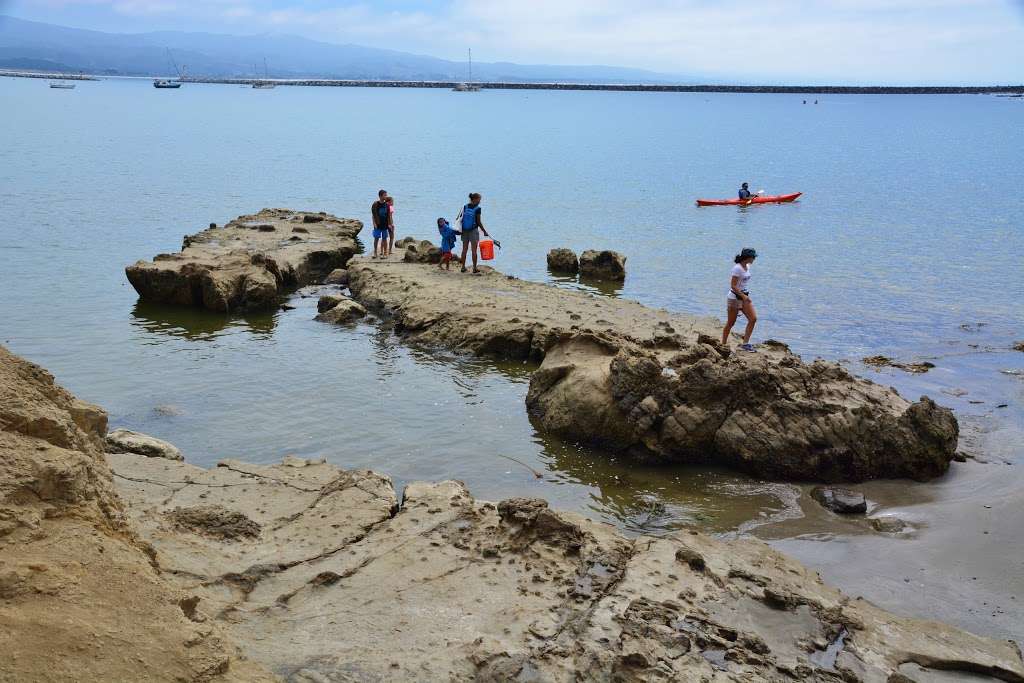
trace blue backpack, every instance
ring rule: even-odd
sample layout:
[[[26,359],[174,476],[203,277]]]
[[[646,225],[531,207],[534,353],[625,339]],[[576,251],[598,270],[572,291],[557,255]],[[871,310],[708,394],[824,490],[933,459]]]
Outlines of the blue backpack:
[[[464,206],[462,214],[461,225],[463,231],[472,230],[477,229],[477,214],[481,208],[480,205],[474,206],[468,204]]]

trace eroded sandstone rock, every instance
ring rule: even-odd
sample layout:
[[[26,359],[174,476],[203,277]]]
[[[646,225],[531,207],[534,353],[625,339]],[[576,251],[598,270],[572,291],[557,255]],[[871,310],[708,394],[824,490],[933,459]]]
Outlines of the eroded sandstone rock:
[[[58,388],[48,374],[0,350],[0,680],[269,681],[268,669],[292,681],[401,680],[484,681],[527,680],[636,680],[881,681],[967,673],[1016,682],[1024,680],[1024,663],[1014,644],[974,636],[942,624],[898,617],[830,588],[813,572],[755,540],[722,541],[696,532],[628,539],[609,526],[551,509],[539,498],[516,498],[494,504],[476,501],[460,482],[410,483],[399,498],[387,478],[369,471],[343,471],[320,460],[289,458],[279,465],[256,466],[229,459],[208,471],[183,462],[130,454],[103,454],[105,415]]]
[[[175,446],[163,440],[133,431],[121,428],[108,433],[105,440],[107,451],[115,453],[133,453],[150,457],[164,458],[172,460],[184,460],[184,456]]]
[[[604,280],[621,281],[625,279],[626,273],[625,269],[626,257],[618,252],[606,250],[599,251],[593,250],[586,250],[579,256],[579,272],[582,277]]]
[[[653,459],[724,464],[765,477],[800,480],[857,481],[878,477],[932,478],[946,471],[955,451],[959,428],[951,411],[924,397],[912,404],[893,391],[853,376],[837,364],[818,361],[807,365],[783,347],[766,347],[759,354],[725,355],[717,343],[682,344],[676,348],[645,348],[632,343],[581,335],[554,346],[532,378],[527,404],[532,415],[545,430],[623,450],[646,453]]]
[[[441,258],[441,249],[427,240],[417,241],[411,238],[406,238],[406,241],[402,244],[402,248],[404,248],[403,261],[409,263],[427,263],[436,264],[440,262]]]
[[[863,493],[840,487],[819,487],[812,488],[811,497],[823,507],[838,514],[864,514],[867,510],[867,502]]]
[[[106,413],[69,395],[43,370],[0,349],[0,653],[0,680],[24,682],[77,681],[274,681],[268,671],[242,659],[220,626],[213,624],[177,588],[170,585],[153,562],[151,548],[137,537],[127,518],[104,457]],[[169,464],[173,461],[132,455],[123,457]]]
[[[817,574],[752,539],[724,542],[694,531],[657,538],[626,538],[610,527],[550,508],[542,498],[512,498],[495,504],[476,501],[459,482],[410,483],[399,498],[386,478],[364,471],[344,472],[321,462],[258,466],[229,461],[212,470],[127,455],[109,455],[131,516],[155,549],[158,564],[169,568],[186,593],[199,597],[251,658],[295,681],[374,680],[500,681],[525,680],[564,682],[583,680],[680,681],[885,681],[912,660],[924,670],[985,673],[1010,681],[1022,680],[1024,665],[1014,644],[976,637],[940,624],[897,617],[825,585]],[[226,538],[164,524],[169,506],[191,507],[196,501],[261,525],[261,533]]]
[[[341,324],[351,322],[365,316],[367,312],[363,306],[356,302],[347,298],[339,297],[339,301],[314,317],[317,321]],[[320,300],[326,307],[331,303],[330,301],[324,302],[324,297]]]
[[[363,226],[359,221],[322,214],[307,214],[284,209],[265,209],[257,214],[239,217],[221,228],[211,228],[185,238],[181,253],[159,255],[151,261],[140,261],[126,268],[126,276],[142,298],[156,302],[195,306],[222,312],[271,309],[277,306],[282,293],[303,285],[320,281],[335,269],[343,267],[356,251],[355,238]]]
[[[349,277],[347,269],[338,268],[331,271],[324,280],[324,284],[333,285],[347,286]]]
[[[556,248],[549,251],[547,255],[547,267],[552,273],[561,274],[575,274],[579,272],[580,268],[580,263],[578,257],[571,249],[565,248]]]

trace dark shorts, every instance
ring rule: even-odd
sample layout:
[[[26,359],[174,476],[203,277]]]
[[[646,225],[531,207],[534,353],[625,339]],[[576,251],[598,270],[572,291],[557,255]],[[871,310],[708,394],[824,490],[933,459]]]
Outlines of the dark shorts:
[[[475,247],[479,243],[480,237],[479,227],[471,230],[463,230],[462,235],[462,242],[471,244]]]

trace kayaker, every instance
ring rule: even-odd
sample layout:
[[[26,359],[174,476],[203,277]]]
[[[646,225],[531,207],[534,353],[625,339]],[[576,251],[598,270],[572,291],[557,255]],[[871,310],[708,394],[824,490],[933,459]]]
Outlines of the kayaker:
[[[738,198],[741,200],[749,200],[754,195],[749,191],[747,182],[743,182],[738,192]]]
[[[739,313],[743,313],[747,321],[742,344],[740,348],[749,352],[757,352],[749,342],[758,318],[749,293],[748,284],[751,277],[750,267],[758,255],[753,248],[743,248],[740,254],[734,257],[734,265],[731,271],[730,287],[727,297],[727,321],[722,334],[722,345],[728,345],[728,339]]]
[[[472,247],[473,274],[481,274],[477,267],[478,261],[478,246],[480,238],[480,232],[489,237],[488,233],[482,223],[480,202],[482,198],[480,193],[473,192],[468,195],[469,203],[464,206],[458,218],[462,234],[462,247],[461,261],[462,265],[461,272],[467,272],[467,253]]]

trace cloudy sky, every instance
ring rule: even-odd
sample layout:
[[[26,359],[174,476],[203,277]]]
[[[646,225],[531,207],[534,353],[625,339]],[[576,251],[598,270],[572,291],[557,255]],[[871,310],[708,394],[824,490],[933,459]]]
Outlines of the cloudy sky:
[[[270,32],[296,34],[329,42],[365,44],[461,60],[465,47],[473,47],[476,60],[528,63],[597,64],[640,67],[672,74],[755,82],[916,83],[1024,83],[1024,0],[599,0],[382,0],[378,1],[320,0],[0,0],[0,12],[27,19],[107,31],[138,32],[169,29],[241,34]]]

